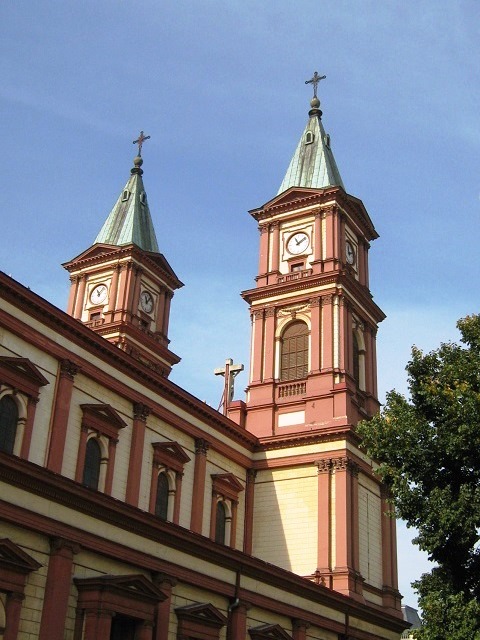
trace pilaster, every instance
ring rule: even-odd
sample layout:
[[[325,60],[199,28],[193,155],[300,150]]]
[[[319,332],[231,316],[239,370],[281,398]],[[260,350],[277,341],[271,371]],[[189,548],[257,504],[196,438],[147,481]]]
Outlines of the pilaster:
[[[194,477],[190,529],[194,532],[202,534],[202,528],[204,501],[206,470],[207,452],[209,448],[209,443],[205,440],[200,438],[195,440],[195,454]]]
[[[8,592],[6,600],[6,626],[3,635],[3,640],[17,640],[20,623],[22,605],[24,598],[24,594],[17,592]]]
[[[254,511],[255,481],[257,472],[253,469],[248,469],[246,477],[245,513],[244,538],[244,552],[249,555],[252,555],[253,541],[253,531],[254,521],[253,517]]]
[[[64,640],[65,626],[68,604],[72,582],[72,571],[74,555],[80,550],[78,545],[62,538],[52,538],[51,543],[51,549],[44,595],[43,608],[40,627],[39,640]],[[90,640],[86,635],[85,640]],[[100,635],[95,639],[100,640]]]
[[[169,632],[170,612],[172,604],[172,591],[177,582],[174,578],[165,574],[158,574],[154,576],[153,581],[161,590],[165,598],[164,600],[159,602],[157,606],[155,630],[154,640],[168,640],[169,636]]]
[[[146,405],[139,403],[135,403],[133,409],[133,416],[132,435],[130,448],[129,469],[126,492],[126,502],[134,506],[138,506],[141,476],[145,435],[146,423],[150,410]]]
[[[59,365],[59,371],[52,418],[50,439],[47,462],[47,468],[57,473],[61,473],[66,437],[66,435],[75,375],[79,372],[79,368],[76,364],[69,360],[62,360]]]

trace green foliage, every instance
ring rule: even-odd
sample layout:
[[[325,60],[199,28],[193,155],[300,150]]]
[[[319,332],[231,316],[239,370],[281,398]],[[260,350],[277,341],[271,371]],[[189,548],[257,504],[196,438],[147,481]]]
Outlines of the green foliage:
[[[457,322],[465,346],[451,343],[441,344],[440,348],[427,354],[414,347],[411,360],[407,366],[410,400],[395,391],[390,392],[381,414],[357,426],[367,452],[380,464],[379,473],[390,491],[397,515],[419,531],[415,543],[439,566],[415,583],[424,617],[425,627],[417,637],[427,640],[472,640],[480,637],[480,416],[480,316],[471,316]]]

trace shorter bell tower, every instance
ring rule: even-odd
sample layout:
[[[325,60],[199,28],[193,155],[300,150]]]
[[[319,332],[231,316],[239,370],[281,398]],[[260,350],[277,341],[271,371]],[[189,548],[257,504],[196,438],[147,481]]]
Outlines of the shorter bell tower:
[[[181,360],[169,348],[168,330],[171,301],[175,290],[183,286],[166,259],[159,251],[143,181],[141,146],[145,138],[142,131],[138,140],[139,153],[135,158],[130,177],[91,247],[62,266],[70,272],[71,288],[67,312],[135,358],[167,377],[173,365]]]

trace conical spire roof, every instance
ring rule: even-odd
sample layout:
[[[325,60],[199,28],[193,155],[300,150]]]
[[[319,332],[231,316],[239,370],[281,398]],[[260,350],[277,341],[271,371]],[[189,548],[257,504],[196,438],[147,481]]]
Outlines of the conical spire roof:
[[[320,102],[316,95],[316,86],[314,96],[310,103],[309,119],[291,161],[279,190],[279,194],[294,186],[300,187],[321,188],[332,186],[344,186],[330,146],[330,137],[325,132],[321,118]]]
[[[134,160],[134,166],[131,170],[131,175],[94,242],[121,246],[133,243],[144,250],[158,253],[159,249],[142,178],[143,171],[141,167],[143,160],[139,154]]]

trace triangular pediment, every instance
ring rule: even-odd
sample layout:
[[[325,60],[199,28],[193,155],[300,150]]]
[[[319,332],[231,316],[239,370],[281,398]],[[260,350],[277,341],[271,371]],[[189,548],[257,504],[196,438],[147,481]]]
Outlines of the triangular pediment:
[[[243,486],[237,478],[231,473],[227,473],[223,474],[213,474],[212,479],[214,486],[219,489],[228,489],[236,494],[239,492],[244,490]]]
[[[161,590],[144,576],[140,574],[135,574],[131,575],[106,575],[83,579],[77,578],[74,579],[76,585],[79,592],[88,591],[115,592],[124,594],[136,599],[163,601],[165,597]]]
[[[84,414],[98,419],[118,429],[124,428],[127,424],[114,409],[109,404],[82,404],[80,406]]]
[[[163,442],[156,442],[151,444],[154,450],[154,458],[157,463],[162,463],[176,468],[179,464],[182,468],[184,464],[190,461],[190,457],[185,452],[181,446],[176,442],[168,441]]]
[[[48,380],[44,377],[33,363],[26,358],[22,358],[3,356],[0,359],[0,377],[2,370],[10,370],[11,373],[15,373],[19,376],[28,380],[38,386],[44,386],[49,384]]]
[[[345,193],[341,187],[333,186],[326,187],[321,189],[317,188],[301,187],[293,186],[265,203],[263,206],[256,209],[250,210],[250,214],[257,219],[269,214],[275,209],[282,209],[286,208],[291,209],[299,208],[315,202],[316,197],[322,197],[324,200],[326,192],[333,195],[339,191]]]
[[[26,574],[39,569],[42,565],[39,563],[8,538],[0,539],[0,567],[12,570],[17,573]]]
[[[287,633],[280,625],[276,624],[264,624],[259,626],[249,629],[249,634],[253,640],[259,639],[280,640],[292,640],[292,636]]]
[[[209,603],[196,603],[194,604],[176,608],[175,613],[180,620],[190,620],[202,624],[219,628],[223,626],[227,623],[226,617],[215,607]]]
[[[99,243],[96,243],[75,257],[71,260],[63,264],[64,268],[68,269],[68,267],[78,262],[95,259],[102,256],[106,256],[113,253],[118,252],[119,247],[115,245]]]
[[[153,261],[157,266],[173,280],[177,288],[183,287],[183,283],[180,281],[164,255],[160,253],[150,252],[145,252],[149,259]]]

